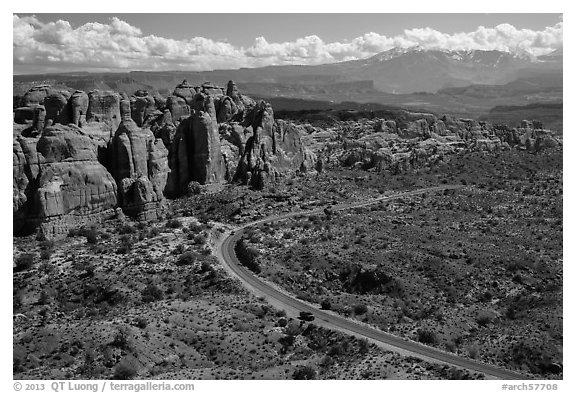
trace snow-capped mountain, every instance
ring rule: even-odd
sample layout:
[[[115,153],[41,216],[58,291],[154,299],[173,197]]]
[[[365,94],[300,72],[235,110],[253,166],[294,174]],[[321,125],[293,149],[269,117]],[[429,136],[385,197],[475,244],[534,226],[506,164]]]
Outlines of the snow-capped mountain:
[[[375,55],[366,59],[351,61],[333,66],[346,68],[345,79],[372,80],[378,89],[390,92],[405,93],[420,91],[427,92],[434,92],[442,88],[466,86],[473,84],[497,84],[506,83],[516,78],[518,70],[529,68],[540,67],[536,60],[527,54],[516,54],[493,50],[488,51],[480,50],[428,50],[418,47],[406,49],[395,48]]]

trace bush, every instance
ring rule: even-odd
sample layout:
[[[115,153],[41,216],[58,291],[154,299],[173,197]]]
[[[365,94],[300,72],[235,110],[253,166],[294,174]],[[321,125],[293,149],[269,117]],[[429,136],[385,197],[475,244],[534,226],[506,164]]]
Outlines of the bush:
[[[292,376],[294,380],[314,380],[316,377],[316,372],[313,367],[307,366],[302,366],[297,368],[294,372]]]
[[[148,324],[148,322],[146,318],[142,317],[136,317],[134,321],[134,325],[139,328],[142,329],[146,328],[146,327]]]
[[[136,376],[137,372],[134,366],[129,364],[126,362],[120,362],[116,367],[114,372],[113,379],[118,380],[128,380],[133,378]]]
[[[198,245],[202,245],[206,244],[206,238],[200,234],[199,234],[194,237],[194,244]]]
[[[419,329],[417,333],[418,335],[418,341],[424,344],[435,344],[439,341],[438,340],[435,333],[427,330]]]
[[[201,193],[202,191],[202,189],[201,184],[195,181],[190,181],[192,182],[189,182],[186,188],[186,194],[189,196],[193,195],[197,195]]]
[[[51,249],[42,249],[40,253],[40,258],[43,260],[49,260],[53,252]]]
[[[363,304],[359,304],[354,306],[353,310],[356,315],[360,315],[365,314],[368,310],[367,306]]]
[[[118,228],[118,233],[121,234],[125,235],[126,234],[132,234],[137,232],[136,228],[128,224],[124,224]]]
[[[147,303],[150,302],[161,300],[163,299],[164,295],[163,291],[154,284],[148,284],[141,294],[142,296],[142,301]]]
[[[176,264],[179,266],[187,265],[191,265],[195,263],[197,259],[197,254],[191,251],[186,251],[180,255],[176,261]]]
[[[489,316],[481,316],[477,318],[476,321],[479,326],[484,327],[491,323],[492,322],[492,318]]]
[[[236,254],[241,264],[247,267],[248,269],[257,274],[261,272],[261,269],[256,259],[258,255],[258,251],[250,247],[247,247],[243,240],[236,241],[235,250]]]
[[[168,220],[167,224],[166,222],[166,227],[169,228],[177,228],[182,227],[182,222],[179,220],[175,218]]]
[[[98,240],[98,233],[95,228],[91,228],[85,232],[84,236],[85,236],[88,243],[92,244],[96,244]]]
[[[320,305],[321,305],[321,309],[325,310],[329,310],[331,309],[331,305],[329,301],[327,300],[323,300]]]
[[[16,266],[15,267],[15,271],[22,271],[27,269],[33,266],[35,262],[35,255],[31,253],[26,253],[24,254],[20,254],[17,258],[15,262]]]
[[[120,248],[116,252],[122,254],[127,254],[132,248],[134,241],[130,235],[125,234],[120,238],[121,244]]]
[[[110,345],[122,349],[127,349],[129,346],[129,337],[130,333],[128,327],[126,326],[121,326],[116,332],[114,337],[113,340]]]

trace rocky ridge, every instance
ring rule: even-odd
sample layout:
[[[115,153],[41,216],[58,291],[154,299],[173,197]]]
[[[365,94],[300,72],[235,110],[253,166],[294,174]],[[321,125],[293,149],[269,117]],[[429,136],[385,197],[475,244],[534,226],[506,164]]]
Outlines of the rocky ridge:
[[[344,122],[328,129],[308,128],[308,139],[311,150],[321,157],[324,164],[352,167],[378,172],[387,171],[398,174],[433,165],[441,161],[450,159],[451,155],[477,151],[492,153],[509,150],[513,148],[538,153],[544,149],[561,146],[562,142],[551,130],[544,129],[539,121],[525,121],[517,128],[498,126],[470,119],[461,119],[445,116],[441,117],[431,114],[404,111],[400,116],[395,116],[388,119],[364,119],[352,122]]]

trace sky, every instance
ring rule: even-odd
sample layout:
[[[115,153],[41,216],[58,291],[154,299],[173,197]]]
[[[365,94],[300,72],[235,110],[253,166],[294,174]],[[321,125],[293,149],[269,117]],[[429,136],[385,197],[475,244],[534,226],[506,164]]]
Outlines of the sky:
[[[492,49],[531,54],[537,56],[562,47],[563,41],[563,23],[561,14],[380,14],[129,14],[13,14],[13,74],[80,71],[90,72],[144,70],[195,70],[228,69],[283,64],[320,64],[364,58],[395,47],[405,48],[419,46],[428,49],[449,49],[453,50]]]

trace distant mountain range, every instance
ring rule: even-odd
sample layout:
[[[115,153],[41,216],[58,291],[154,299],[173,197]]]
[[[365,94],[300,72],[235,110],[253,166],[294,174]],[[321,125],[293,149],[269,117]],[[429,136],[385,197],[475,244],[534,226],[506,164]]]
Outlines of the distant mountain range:
[[[391,93],[435,92],[441,89],[466,86],[474,84],[504,84],[517,78],[520,73],[528,71],[535,72],[546,72],[562,70],[563,53],[562,49],[538,58],[493,50],[489,51],[478,50],[466,51],[427,50],[421,48],[401,49],[396,48],[365,59],[320,65],[301,66],[297,65],[273,66],[252,69],[220,70],[197,72],[132,72],[125,74],[87,74],[87,73],[15,76],[15,80],[21,81],[46,78],[85,80],[93,78],[100,82],[112,81],[114,85],[122,84],[122,79],[129,84],[134,81],[159,90],[170,88],[185,76],[190,82],[199,84],[208,80],[223,86],[230,78],[239,83],[321,84],[328,84],[355,81],[373,81],[375,89]]]
[[[244,93],[268,99],[275,98],[322,101],[329,103],[355,102],[362,103],[375,103],[425,109],[431,111],[476,116],[484,114],[495,106],[528,105],[536,102],[547,103],[562,103],[563,63],[563,48],[540,57],[499,51],[472,50],[468,51],[426,50],[417,47],[408,49],[391,49],[368,58],[330,64],[303,66],[299,65],[269,66],[260,68],[195,72],[175,71],[148,72],[138,71],[123,73],[76,73],[14,76],[14,96],[20,95],[33,85],[43,83],[87,91],[94,89],[124,91],[130,94],[139,89],[166,95],[171,94],[174,87],[184,79],[194,85],[199,85],[209,80],[219,86],[225,86],[228,80],[234,80]]]

